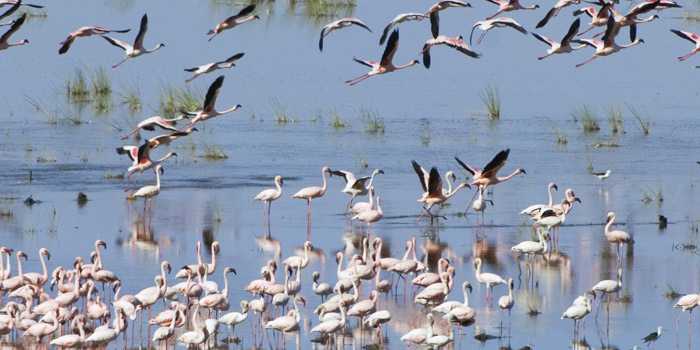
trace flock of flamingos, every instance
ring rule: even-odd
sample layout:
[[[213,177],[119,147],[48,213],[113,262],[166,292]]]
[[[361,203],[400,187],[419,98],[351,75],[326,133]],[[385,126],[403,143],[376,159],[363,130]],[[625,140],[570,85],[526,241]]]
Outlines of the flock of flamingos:
[[[44,248],[39,251],[42,272],[25,272],[21,265],[27,253],[0,246],[0,336],[19,336],[65,348],[108,345],[123,334],[126,339],[128,324],[140,318],[155,328],[150,341],[166,346],[174,342],[189,347],[207,347],[219,341],[225,332],[220,326],[229,327],[225,341],[238,341],[234,327],[248,321],[253,327],[286,334],[299,331],[301,317],[299,305],[316,299],[318,319],[310,331],[320,343],[337,344],[354,317],[359,328],[376,329],[380,342],[382,326],[392,321],[391,312],[381,309],[380,294],[398,293],[398,284],[414,285],[413,302],[425,306],[425,326],[409,331],[400,338],[407,344],[439,348],[454,342],[454,330],[441,335],[432,327],[438,317],[458,328],[472,325],[478,316],[469,303],[470,282],[462,283],[463,300],[448,300],[454,285],[455,267],[446,257],[438,260],[436,272],[416,257],[416,238],[407,240],[403,257],[383,256],[381,237],[372,237],[372,225],[383,219],[380,192],[373,182],[383,171],[379,169],[361,178],[348,171],[322,167],[322,185],[302,188],[290,196],[307,202],[307,236],[311,233],[312,202],[322,200],[329,187],[329,177],[340,177],[345,184],[341,191],[349,196],[347,211],[352,219],[367,226],[358,254],[346,257],[337,252],[338,269],[335,283],[322,282],[320,272],[312,272],[313,283],[303,288],[302,271],[310,264],[311,238],[305,242],[303,254],[270,261],[260,269],[260,278],[247,283],[245,289],[253,299],[240,301],[240,311],[229,297],[228,275],[237,270],[216,265],[219,242],[211,244],[212,263],[203,262],[200,242],[196,243],[196,262],[181,268],[171,277],[171,265],[163,260],[160,275],[154,276],[153,285],[141,290],[122,285],[120,278],[107,269],[106,243],[98,239],[88,259],[76,258],[72,266],[56,266],[49,275],[50,252]],[[590,18],[590,28],[580,32],[580,17],[575,20],[560,42],[534,32],[533,36],[550,47],[540,60],[552,55],[568,53],[590,46],[594,49],[593,56],[578,66],[644,42],[637,35],[637,26],[659,18],[653,12],[682,7],[672,0],[645,0],[624,13],[618,12],[613,2],[598,1],[574,10],[575,17],[584,14]],[[424,13],[400,13],[384,28],[379,43],[386,45],[380,61],[354,60],[370,69],[367,73],[346,82],[352,86],[370,77],[407,68],[420,63],[417,59],[401,66],[392,62],[399,44],[399,23],[429,20],[431,36],[420,53],[426,69],[431,66],[430,49],[443,44],[475,59],[481,56],[470,47],[475,29],[483,31],[477,43],[493,28],[512,28],[524,34],[529,32],[514,19],[500,16],[507,12],[538,9],[538,5],[524,6],[517,0],[487,0],[498,8],[495,14],[474,24],[469,40],[440,34],[439,13],[447,9],[471,7],[470,3],[454,0],[438,1]],[[129,199],[145,198],[146,206],[159,194],[165,162],[178,154],[172,151],[157,159],[150,156],[155,149],[197,131],[197,125],[215,117],[238,111],[241,105],[217,111],[216,102],[225,80],[221,75],[211,83],[200,111],[184,111],[175,120],[156,116],[141,121],[123,140],[146,131],[165,130],[165,134],[149,138],[139,146],[125,145],[116,150],[132,159],[127,176],[153,169],[157,182],[129,193]],[[457,163],[471,179],[458,183],[454,171],[441,174],[436,167],[425,168],[412,160],[421,194],[417,201],[431,223],[441,218],[431,210],[449,200],[462,189],[476,190],[469,208],[482,213],[491,202],[487,189],[527,173],[519,167],[506,176],[498,176],[509,156],[508,149],[500,151],[481,170],[456,157]],[[547,203],[531,205],[520,213],[531,218],[537,240],[520,242],[511,249],[525,259],[531,280],[535,274],[533,261],[558,248],[557,232],[580,200],[570,188],[559,203],[552,199],[558,185],[549,183]],[[609,212],[602,235],[618,249],[618,272],[614,279],[603,280],[582,293],[560,316],[573,321],[575,338],[579,335],[583,320],[590,314],[598,297],[607,302],[623,286],[620,247],[633,241],[628,233],[613,229],[615,213]],[[142,15],[139,31],[132,44],[107,35],[128,33],[129,29],[113,30],[98,26],[80,27],[60,43],[59,54],[66,54],[78,38],[97,36],[123,50],[125,56],[113,69],[134,58],[158,51],[164,44],[146,50],[144,40],[148,27],[148,16]],[[508,316],[514,305],[512,278],[483,271],[480,258],[474,260],[474,282],[487,286],[486,302],[491,304],[495,287],[506,288],[495,304]],[[252,4],[219,23],[207,33],[210,41],[229,29],[259,19]],[[269,228],[272,202],[283,198],[284,177],[274,176],[274,188],[264,190],[254,198],[265,204],[264,219]],[[0,39],[0,50],[29,44],[29,40],[10,41],[22,28],[28,15],[24,14],[2,25],[10,27]],[[342,18],[321,28],[319,50],[332,32],[354,25],[371,32],[370,27],[358,18]],[[216,70],[234,67],[242,52],[225,60],[187,69],[192,75],[187,82]],[[559,0],[535,27],[544,28],[563,8],[581,6],[582,0]],[[10,17],[22,6],[43,7],[12,0],[0,1],[0,9],[8,7],[0,16],[0,21]],[[691,312],[700,302],[698,293],[681,297],[674,307]],[[694,44],[693,52],[678,59],[684,60],[700,50],[700,37],[692,32],[671,30]],[[628,27],[630,43],[618,45],[615,40],[621,28]],[[642,339],[653,344],[661,335],[661,327]],[[589,39],[578,37],[599,26],[603,31]],[[223,287],[209,279],[214,273],[223,273]],[[609,172],[596,174],[601,180],[611,176]],[[104,286],[111,286],[112,296],[108,299]],[[122,287],[133,290],[135,294],[122,293]],[[382,273],[398,277],[382,280]],[[356,200],[367,195],[368,201]],[[278,281],[278,271],[285,277]]]

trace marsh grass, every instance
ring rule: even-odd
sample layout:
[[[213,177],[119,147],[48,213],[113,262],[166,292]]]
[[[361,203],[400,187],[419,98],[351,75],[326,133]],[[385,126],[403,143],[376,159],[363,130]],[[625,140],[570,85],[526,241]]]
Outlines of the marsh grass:
[[[488,86],[483,89],[480,95],[482,102],[486,109],[487,115],[491,121],[495,121],[499,120],[501,116],[501,101],[499,92],[498,88],[492,86]]]
[[[322,24],[327,18],[344,17],[352,16],[357,5],[356,0],[308,0],[303,2],[292,0],[290,3],[290,10],[296,13],[296,8],[299,3],[303,4],[303,15],[308,18],[315,24]]]
[[[50,111],[45,108],[44,107],[41,102],[29,96],[25,96],[26,101],[35,109],[35,111],[42,115],[46,118],[46,122],[51,125],[56,125],[59,121],[59,116],[57,111]]]
[[[595,133],[600,131],[600,126],[598,120],[598,118],[592,109],[588,105],[584,105],[571,112],[575,122],[579,122],[583,130],[584,134],[588,134]]]
[[[432,138],[430,125],[430,121],[426,119],[426,120],[421,121],[422,127],[420,138],[421,145],[427,147],[430,145]]]
[[[638,123],[638,126],[645,136],[649,135],[651,130],[651,125],[649,121],[645,118],[643,118],[641,113],[635,108],[627,103],[627,107],[631,114],[634,116]]]
[[[110,95],[112,91],[110,78],[109,77],[103,67],[101,67],[93,72],[91,80],[91,88],[93,96],[97,97],[101,97]]]
[[[136,88],[131,88],[120,94],[120,103],[126,106],[130,113],[136,113],[142,110],[142,102],[140,96],[140,91]]]
[[[20,11],[18,11],[18,17],[24,15],[22,14],[27,14],[27,19],[46,20],[48,17],[48,11],[44,9],[24,9]]]
[[[103,178],[109,180],[121,180],[125,177],[123,173],[119,173],[108,172],[104,173]]]
[[[365,123],[365,130],[368,134],[377,135],[383,135],[385,132],[385,124],[383,118],[378,118],[377,113],[364,109],[360,111],[361,118]]]
[[[296,119],[289,113],[287,107],[280,102],[279,100],[275,99],[272,103],[273,112],[274,118],[276,124],[281,126],[285,125],[289,123],[295,123]]]
[[[10,209],[0,209],[0,219],[6,220],[11,219],[14,217],[14,214],[12,210]]]
[[[181,110],[194,111],[200,109],[200,102],[202,99],[194,92],[188,88],[179,88],[171,86],[166,86],[161,91],[159,106],[160,113],[167,118],[175,118]]]
[[[336,111],[332,111],[332,117],[330,125],[335,129],[338,130],[343,129],[349,126]]]
[[[672,286],[671,285],[667,283],[666,285],[667,287],[667,291],[664,293],[664,297],[671,300],[676,299],[682,296],[682,294]]]
[[[220,146],[212,145],[204,145],[204,152],[201,157],[202,158],[207,160],[214,161],[224,160],[229,158],[227,154],[223,150]]]
[[[80,69],[76,69],[74,75],[71,79],[66,82],[66,95],[70,103],[82,103],[86,102],[90,100],[90,92],[88,88],[88,83],[84,72]]]
[[[618,107],[612,106],[608,108],[608,121],[611,132],[614,136],[618,134],[623,133],[624,129],[624,123],[621,110]]]
[[[111,112],[113,106],[111,97],[108,95],[100,95],[94,99],[92,104],[93,110],[96,115],[102,115],[107,114]]]
[[[568,140],[567,136],[558,129],[555,129],[555,140],[557,145],[564,146],[568,144]]]

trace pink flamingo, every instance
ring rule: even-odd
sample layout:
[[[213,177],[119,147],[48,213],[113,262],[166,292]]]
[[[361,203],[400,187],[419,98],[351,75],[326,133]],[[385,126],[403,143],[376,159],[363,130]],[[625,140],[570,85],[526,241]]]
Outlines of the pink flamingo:
[[[502,13],[507,12],[518,10],[534,10],[539,8],[539,5],[524,6],[520,4],[519,0],[486,0],[500,7],[499,8],[498,11],[492,15],[486,18],[487,20],[492,19],[496,17]]]
[[[462,36],[454,37],[449,37],[440,35],[437,37],[428,39],[425,43],[422,50],[423,58],[423,63],[426,68],[430,68],[431,63],[430,50],[433,46],[441,45],[445,45],[454,49],[470,57],[475,58],[479,58],[480,54],[472,50],[464,41]]]
[[[67,38],[58,45],[62,45],[59,49],[59,54],[63,54],[67,53],[73,43],[77,38],[82,37],[87,37],[95,35],[102,35],[110,33],[128,33],[131,29],[118,30],[114,30],[99,26],[85,26],[77,29],[69,34]]]
[[[113,70],[128,60],[145,54],[149,54],[157,51],[161,48],[165,46],[165,44],[161,43],[151,50],[145,49],[143,43],[148,27],[148,18],[146,13],[141,18],[139,31],[134,41],[133,45],[117,39],[115,39],[105,35],[102,36],[106,41],[113,45],[122,49],[125,53],[125,57],[123,60],[112,66]]]
[[[261,18],[257,15],[249,15],[254,11],[256,6],[253,4],[251,4],[242,9],[238,14],[231,16],[227,18],[221,22],[213,29],[208,32],[207,35],[210,35],[208,41],[212,40],[218,35],[225,30],[231,29],[235,27],[244,23],[252,21]]]
[[[351,17],[348,17],[339,19],[328,24],[323,27],[320,33],[319,46],[319,50],[322,51],[323,49],[323,42],[324,38],[334,31],[340,29],[354,25],[361,27],[365,29],[371,33],[371,30],[364,22],[357,18]]]
[[[580,18],[577,18],[571,25],[566,35],[562,38],[561,42],[557,42],[544,36],[537,33],[532,33],[534,37],[541,41],[550,46],[550,49],[548,49],[546,55],[539,57],[538,56],[538,60],[542,60],[552,55],[557,54],[561,54],[573,52],[575,50],[585,47],[586,45],[582,44],[576,47],[572,47],[571,44],[572,39],[574,38],[578,31],[580,26]]]
[[[462,1],[454,0],[443,0],[436,3],[429,8],[425,15],[430,16],[431,28],[431,33],[435,39],[439,34],[439,12],[448,8],[453,7],[471,7],[470,4]]]
[[[561,10],[562,9],[571,5],[580,4],[582,0],[559,0],[547,13],[544,18],[537,23],[536,28],[542,28],[548,23],[550,19],[558,15]]]
[[[685,55],[678,57],[678,61],[684,61],[686,60],[700,51],[700,35],[692,32],[676,30],[671,28],[671,32],[672,32],[682,38],[692,42],[695,46],[691,52]]]
[[[352,60],[371,68],[369,72],[356,78],[346,81],[346,83],[352,86],[360,82],[373,76],[379,75],[396,71],[419,64],[419,60],[413,60],[408,63],[403,65],[395,66],[392,61],[398,48],[399,34],[398,29],[393,31],[386,46],[380,62],[372,61],[368,61],[356,58]]]
[[[586,44],[596,49],[591,58],[583,62],[576,65],[577,68],[589,63],[599,57],[608,56],[627,48],[632,47],[644,42],[644,39],[636,39],[630,43],[625,45],[619,45],[615,43],[615,37],[619,32],[620,27],[616,25],[614,18],[611,15],[608,19],[608,24],[604,36],[600,39],[585,39],[575,40],[574,42]]]
[[[12,23],[10,29],[6,32],[0,37],[0,51],[7,49],[14,46],[19,46],[29,44],[29,40],[25,39],[14,43],[9,43],[8,41],[13,34],[18,31],[25,21],[27,16],[26,12],[20,17]]]

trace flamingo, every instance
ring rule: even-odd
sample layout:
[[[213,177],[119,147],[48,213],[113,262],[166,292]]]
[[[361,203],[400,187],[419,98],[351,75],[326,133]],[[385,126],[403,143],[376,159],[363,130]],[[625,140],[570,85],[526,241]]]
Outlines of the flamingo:
[[[477,39],[477,43],[480,44],[488,32],[489,31],[494,28],[503,28],[510,27],[524,34],[528,33],[526,29],[515,20],[511,18],[507,17],[498,17],[493,19],[478,21],[473,25],[472,30],[470,34],[470,45],[472,44],[472,40],[473,34],[475,29],[478,28],[483,31],[478,40]]]
[[[204,266],[204,274],[209,275],[216,271],[217,261],[216,256],[220,253],[220,243],[217,241],[213,241],[211,244],[210,249],[212,253],[211,256],[211,262],[205,264],[202,262],[201,249],[201,241],[197,241],[195,245],[195,251],[196,255],[197,263],[188,265],[179,270],[176,274],[176,278],[187,278],[187,270],[192,271],[196,271],[199,266]]]
[[[176,131],[169,133],[161,135],[156,136],[148,139],[147,142],[151,150],[156,148],[162,145],[170,145],[174,141],[182,137],[188,136],[193,132],[199,130],[191,125],[184,130],[180,131]]]
[[[350,213],[354,215],[356,215],[360,213],[365,211],[372,210],[374,207],[374,201],[376,197],[374,186],[372,186],[369,190],[369,201],[367,202],[358,202],[352,205],[350,209]]]
[[[241,312],[230,312],[221,316],[218,320],[219,323],[224,324],[228,326],[230,331],[230,340],[235,336],[235,326],[242,323],[247,319],[249,306],[247,300],[243,300],[240,302]]]
[[[12,277],[6,278],[0,282],[0,291],[12,291],[24,285],[25,281],[23,277],[22,263],[21,260],[23,257],[26,262],[27,258],[27,254],[22,251],[17,251],[16,255],[17,269],[17,275]]]
[[[393,18],[392,21],[387,24],[384,29],[380,38],[379,45],[383,45],[392,29],[401,23],[409,21],[422,21],[430,16],[420,13],[402,13]]]
[[[125,53],[125,57],[123,60],[112,66],[113,70],[128,60],[145,54],[149,54],[157,51],[166,45],[164,43],[160,43],[154,48],[150,50],[144,48],[144,38],[148,28],[148,18],[146,13],[141,18],[139,31],[132,45],[123,41],[104,35],[102,37],[111,44],[122,49]]]
[[[589,28],[584,31],[579,33],[578,36],[580,36],[586,33],[596,27],[606,26],[607,24],[608,17],[611,17],[611,13],[610,8],[613,6],[612,3],[602,3],[601,9],[598,9],[594,6],[590,6],[575,10],[573,13],[574,16],[578,16],[582,14],[585,14],[591,18]]]
[[[44,259],[45,256],[46,260],[50,260],[51,255],[47,248],[41,248],[39,251],[39,255],[42,268],[42,273],[38,273],[34,272],[26,273],[23,276],[24,282],[36,286],[40,288],[48,281],[48,274],[46,262]]]
[[[412,161],[412,163],[414,170],[418,176],[424,193],[417,201],[426,205],[423,208],[431,218],[431,222],[433,221],[434,217],[430,210],[434,205],[444,203],[457,193],[457,192],[463,188],[470,188],[470,185],[466,183],[462,183],[453,190],[448,193],[445,193],[442,186],[442,179],[437,168],[435,167],[431,168],[430,172],[426,172],[416,161]]]
[[[426,338],[425,343],[429,348],[433,349],[437,349],[442,347],[450,343],[454,340],[454,334],[451,327],[449,329],[449,335],[445,336],[446,335],[434,335],[433,330],[432,324],[427,330],[427,334]]]
[[[381,198],[377,196],[374,208],[359,213],[352,217],[352,220],[358,220],[366,223],[368,226],[367,230],[369,231],[372,224],[377,222],[381,220],[384,215],[383,211],[381,207]]]
[[[188,115],[194,117],[191,121],[192,126],[193,125],[201,121],[205,121],[215,117],[225,115],[236,111],[242,107],[242,105],[238,104],[228,109],[221,111],[217,111],[215,107],[220,90],[224,82],[224,76],[221,75],[211,84],[207,91],[202,110],[196,112],[186,111],[182,112]]]
[[[299,324],[301,320],[301,314],[299,309],[297,303],[298,302],[304,305],[306,302],[304,298],[300,296],[298,296],[291,301],[293,301],[294,309],[290,310],[285,316],[282,316],[267,322],[264,326],[265,329],[271,329],[279,331],[284,333],[293,332],[299,329]]]
[[[143,198],[148,203],[154,197],[158,195],[161,187],[160,176],[164,171],[161,164],[158,164],[154,169],[156,176],[156,185],[147,185],[140,188],[135,191],[128,196],[129,199]]]
[[[454,0],[443,0],[437,2],[429,8],[425,15],[430,17],[431,27],[431,32],[433,37],[437,38],[439,34],[439,12],[443,10],[447,9],[451,7],[471,7],[470,4],[462,1]]]
[[[177,311],[174,314],[169,325],[164,327],[162,326],[160,327],[153,333],[152,340],[153,343],[166,342],[174,335],[175,331],[175,327],[178,321],[181,312]]]
[[[322,178],[323,182],[321,187],[317,186],[312,186],[303,188],[294,194],[293,193],[292,198],[305,200],[307,203],[307,235],[310,235],[311,221],[311,216],[312,210],[311,203],[313,199],[319,198],[324,196],[327,190],[327,176],[332,176],[331,170],[328,166],[321,167]]]
[[[352,205],[355,197],[369,194],[369,190],[373,185],[374,177],[380,174],[384,174],[384,171],[380,169],[374,169],[370,176],[366,176],[358,178],[351,172],[346,170],[331,170],[331,174],[343,178],[346,184],[342,191],[342,192],[351,196],[350,202],[347,204],[349,209]]]
[[[210,35],[208,41],[211,41],[217,36],[224,31],[230,29],[234,28],[244,23],[259,19],[261,18],[257,15],[250,15],[255,9],[255,3],[247,6],[242,9],[235,15],[228,17],[218,24],[216,26],[214,29],[208,31],[207,35]]]
[[[630,26],[629,36],[630,34],[630,41],[635,41],[636,37],[637,24],[650,22],[660,17],[655,14],[643,19],[638,18],[639,15],[652,11],[660,4],[660,0],[656,0],[654,1],[644,1],[634,6],[624,15],[618,13],[613,7],[609,8],[615,20],[615,23],[618,28],[626,26]]]
[[[354,61],[371,68],[369,72],[356,78],[346,81],[348,85],[352,86],[360,82],[373,76],[389,73],[407,68],[419,64],[419,60],[413,60],[408,63],[398,66],[394,65],[393,60],[395,54],[398,48],[399,34],[398,29],[395,29],[390,36],[380,62],[363,60],[358,58],[353,58]]]
[[[604,35],[601,40],[599,39],[583,39],[575,40],[574,42],[585,44],[595,48],[595,51],[592,57],[585,61],[576,65],[577,68],[589,63],[597,58],[611,55],[624,49],[632,47],[644,42],[644,40],[637,38],[629,44],[619,45],[615,43],[615,37],[619,32],[619,27],[615,24],[615,20],[613,16],[609,16],[607,20],[607,27]]]
[[[159,143],[146,141],[139,147],[128,145],[116,148],[117,154],[125,154],[132,160],[132,164],[127,170],[127,178],[130,178],[135,173],[144,171],[153,168],[157,165],[161,164],[172,157],[177,156],[177,153],[173,152],[169,152],[161,158],[154,160],[151,159],[150,154],[151,150],[158,147]]]
[[[445,45],[458,51],[470,57],[475,58],[479,58],[480,54],[472,50],[464,41],[462,36],[455,37],[451,37],[440,35],[436,37],[428,39],[425,43],[422,50],[423,58],[423,63],[426,68],[430,68],[431,62],[430,49],[434,46]]]
[[[2,0],[4,1],[0,1],[0,7],[2,7],[6,5],[18,5],[30,7],[40,9],[45,7],[42,5],[32,4],[28,3],[24,3],[20,0]]]
[[[553,201],[552,190],[558,191],[558,187],[556,183],[550,182],[547,187],[548,197],[548,204],[536,204],[529,206],[520,212],[521,215],[527,215],[532,218],[536,216],[541,213],[545,209],[553,207]]]
[[[558,0],[555,4],[547,13],[543,19],[536,24],[536,28],[542,28],[548,23],[550,19],[558,15],[561,10],[562,9],[571,5],[577,5],[581,3],[581,0]]]
[[[569,29],[565,35],[560,42],[555,41],[537,33],[533,32],[533,36],[550,47],[545,55],[538,57],[538,60],[542,60],[546,58],[555,54],[563,54],[572,52],[575,50],[585,47],[586,46],[582,44],[578,46],[574,47],[571,46],[571,42],[574,37],[578,32],[580,25],[580,18],[577,18],[571,25]]]
[[[617,268],[617,280],[604,280],[600,281],[593,286],[590,291],[595,297],[595,293],[599,293],[602,295],[606,295],[606,299],[607,313],[609,314],[610,301],[612,294],[618,292],[622,287],[622,268]]]
[[[182,115],[175,118],[167,118],[160,116],[153,116],[145,119],[138,123],[135,128],[126,135],[121,137],[122,141],[126,139],[140,131],[141,129],[149,131],[153,131],[157,128],[171,131],[175,132],[179,131],[175,126],[177,122],[181,120],[190,117],[187,115]]]
[[[592,310],[590,301],[587,296],[583,298],[582,303],[575,303],[565,310],[560,319],[572,319],[574,322],[574,334],[576,334],[578,330],[579,322],[589,314]]]
[[[416,345],[420,345],[424,343],[427,337],[428,333],[428,328],[432,327],[434,321],[434,317],[432,313],[427,314],[428,323],[427,327],[415,328],[401,336],[400,340],[405,343],[410,343]]]
[[[193,75],[184,82],[188,83],[190,82],[202,75],[210,73],[216,70],[223,69],[229,69],[236,66],[235,62],[241,59],[245,54],[241,52],[234,55],[222,61],[220,61],[209,63],[195,67],[183,69],[187,72],[193,73]]]
[[[488,20],[493,19],[499,15],[504,12],[508,12],[518,10],[534,10],[539,8],[539,5],[523,6],[519,0],[486,0],[498,6],[499,8],[497,12],[490,16],[485,18]]]
[[[59,348],[76,348],[81,346],[85,341],[86,337],[84,327],[84,321],[78,321],[77,326],[80,334],[69,334],[58,337],[50,341],[50,344]]]
[[[25,39],[10,44],[9,40],[12,35],[17,32],[24,23],[28,15],[25,13],[13,22],[12,23],[9,30],[3,34],[0,38],[0,51],[5,50],[11,47],[24,45],[29,44],[29,40]]]
[[[697,307],[700,302],[700,293],[692,293],[683,296],[679,298],[677,302],[673,306],[673,308],[679,308],[683,312],[689,312],[689,317],[688,321],[689,329],[692,329],[692,311]]]
[[[684,61],[686,60],[700,51],[700,35],[692,32],[673,29],[671,29],[671,32],[677,35],[682,38],[687,40],[694,44],[695,46],[691,52],[685,55],[678,57],[678,61]]]
[[[29,327],[23,334],[23,336],[30,336],[35,338],[37,343],[42,343],[42,339],[46,336],[49,336],[58,330],[59,326],[58,319],[58,310],[54,311],[47,320],[51,322],[50,324],[43,322],[38,322]]]
[[[450,301],[446,301],[433,308],[432,311],[437,313],[448,314],[454,309],[458,307],[469,307],[469,299],[468,295],[473,290],[471,285],[468,281],[464,281],[462,285],[462,289],[464,301],[462,302],[452,300]]]
[[[272,202],[280,198],[282,194],[282,186],[284,182],[282,176],[278,175],[274,177],[275,188],[266,189],[258,193],[254,198],[255,200],[260,201],[265,203],[266,207],[266,213],[267,223],[269,227],[270,219],[270,211]]]
[[[128,33],[130,29],[119,30],[109,29],[105,27],[99,26],[84,26],[79,28],[74,31],[69,33],[67,38],[59,44],[60,46],[58,53],[62,55],[68,52],[71,46],[76,39],[82,37],[87,37],[97,35],[103,35],[111,33]]]
[[[614,212],[609,212],[607,215],[607,221],[605,226],[604,233],[606,238],[609,243],[616,244],[617,248],[617,259],[619,264],[621,258],[620,253],[620,246],[623,244],[629,244],[632,240],[631,236],[627,232],[619,230],[610,230],[613,224],[616,217]]]
[[[486,285],[487,289],[487,300],[488,300],[492,292],[493,287],[503,284],[504,286],[508,282],[500,276],[496,274],[492,273],[482,273],[481,269],[482,267],[482,262],[481,258],[477,258],[474,260],[475,276],[476,280],[480,283]]]
[[[324,38],[334,31],[347,27],[355,25],[365,29],[371,33],[372,31],[364,22],[357,18],[353,17],[345,17],[347,18],[342,18],[329,23],[323,27],[320,33],[319,44],[319,50],[323,52],[323,44]]]
[[[455,159],[463,168],[472,175],[472,181],[469,185],[481,187],[485,190],[488,186],[493,186],[500,183],[505,182],[520,174],[527,174],[524,168],[518,168],[509,175],[504,177],[499,177],[498,173],[505,164],[508,158],[510,150],[506,149],[499,152],[482,170],[471,166],[463,162],[456,156]]]
[[[296,255],[289,257],[282,262],[283,265],[288,267],[302,269],[308,266],[309,260],[309,251],[314,247],[310,241],[306,241],[304,244],[304,257]]]

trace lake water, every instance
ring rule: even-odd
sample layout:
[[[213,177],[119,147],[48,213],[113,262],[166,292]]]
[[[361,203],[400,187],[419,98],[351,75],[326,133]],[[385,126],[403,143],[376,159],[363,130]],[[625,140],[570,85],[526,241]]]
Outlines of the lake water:
[[[319,28],[336,17],[314,16],[307,3],[268,2],[257,4],[261,20],[224,33],[209,43],[204,34],[220,20],[238,11],[244,4],[212,1],[70,1],[47,3],[47,18],[32,17],[13,38],[29,38],[31,45],[3,51],[0,74],[5,82],[0,99],[3,140],[0,144],[0,185],[2,189],[0,243],[29,254],[25,271],[39,271],[38,249],[45,246],[53,253],[48,267],[69,266],[76,256],[88,256],[96,239],[108,241],[103,264],[123,279],[125,292],[133,293],[150,285],[162,259],[176,267],[195,262],[194,247],[197,240],[221,242],[220,264],[236,268],[229,300],[235,309],[241,299],[253,299],[243,289],[272,255],[256,245],[265,234],[262,205],[251,199],[278,174],[285,177],[284,197],[273,204],[271,237],[279,243],[282,259],[294,253],[306,239],[305,203],[288,197],[302,187],[321,184],[321,166],[367,174],[377,167],[386,172],[375,180],[386,217],[371,230],[384,239],[394,257],[402,256],[404,241],[416,235],[420,246],[436,244],[457,268],[450,300],[461,300],[461,283],[468,279],[475,288],[470,300],[477,313],[476,325],[456,331],[454,348],[611,349],[629,349],[659,325],[666,329],[657,348],[697,348],[698,340],[688,334],[687,317],[671,307],[675,300],[664,297],[671,287],[682,294],[699,290],[698,213],[694,197],[699,173],[695,158],[697,121],[696,58],[681,64],[675,59],[692,48],[667,30],[673,28],[697,30],[697,23],[679,19],[685,11],[696,11],[696,3],[662,13],[658,21],[638,27],[646,43],[577,69],[574,65],[590,57],[590,49],[537,61],[547,47],[533,38],[508,29],[494,29],[476,49],[484,55],[476,61],[446,48],[433,48],[431,70],[419,66],[348,87],[342,82],[366,72],[350,58],[379,59],[383,49],[376,44],[384,24],[400,12],[426,11],[431,2],[365,1],[339,9],[339,16],[353,14],[368,23],[375,34],[354,27],[335,32],[326,39],[323,54],[317,50]],[[184,88],[185,68],[226,58],[238,51],[247,53],[234,69],[219,72],[227,77],[217,103],[222,109],[240,102],[242,111],[206,122],[194,134],[171,145],[179,157],[167,164],[160,193],[148,214],[140,201],[125,201],[125,190],[154,182],[151,171],[135,176],[130,182],[114,176],[124,172],[130,163],[114,152],[120,136],[141,119],[158,113],[160,93],[168,87]],[[503,174],[522,166],[528,173],[496,187],[482,223],[480,215],[460,216],[473,192],[460,192],[442,212],[449,217],[436,228],[418,219],[420,187],[410,165],[411,159],[465,176],[452,157],[482,166],[504,147],[512,149]],[[312,243],[326,255],[302,271],[303,293],[308,301],[297,343],[293,335],[282,345],[269,335],[252,339],[251,317],[237,332],[243,341],[234,347],[311,348],[308,330],[318,323],[312,310],[321,300],[311,292],[311,272],[321,271],[323,281],[335,282],[334,252],[343,249],[351,227],[342,213],[347,200],[341,179],[332,177],[327,196],[313,202]],[[557,202],[566,188],[573,188],[584,203],[575,207],[560,231],[560,256],[546,265],[539,259],[535,272],[536,287],[528,288],[509,247],[531,238],[529,225],[517,212],[531,204],[546,202],[546,184],[552,180],[558,184]],[[603,310],[586,318],[585,343],[572,343],[572,321],[559,319],[571,302],[599,280],[616,278],[615,248],[602,235],[606,212],[615,211],[621,228],[633,234],[636,242],[625,249],[622,292],[611,304],[609,325]],[[131,41],[142,13],[149,14],[148,48],[164,41],[167,47],[110,70],[123,54],[99,38],[78,39],[67,56],[56,55],[58,44],[68,32],[82,25],[97,24],[116,28],[131,27],[133,32],[119,36]],[[111,109],[97,113],[93,103],[78,105],[67,102],[64,85],[80,68],[89,75],[103,66],[112,83]],[[380,306],[394,315],[386,330],[385,348],[401,349],[400,335],[424,323],[426,312],[400,290],[399,296],[380,297]],[[484,270],[516,279],[515,306],[510,318],[484,299],[486,288],[475,281],[472,261],[477,255],[485,259]],[[496,11],[487,1],[475,1],[469,9],[450,9],[440,14],[443,34],[468,36],[472,23]],[[415,59],[429,34],[428,22],[403,24],[396,64]],[[487,86],[497,87],[503,104],[500,121],[488,121],[480,96]],[[570,25],[572,8],[567,8],[539,33],[559,39]],[[597,116],[601,131],[587,134],[574,115],[586,105]],[[345,338],[345,345],[372,346],[377,342],[367,331],[362,337],[352,321]],[[510,14],[530,30],[552,4],[547,2],[538,10]],[[133,113],[120,101],[125,93],[138,90],[143,109]],[[622,112],[624,130],[613,135],[607,120],[611,109]],[[510,324],[510,336],[481,343],[473,338],[476,327],[491,335],[508,334],[501,326]],[[200,98],[217,73],[196,79],[189,87]],[[650,125],[650,135],[644,135],[628,104]],[[128,347],[148,344],[145,326],[142,335],[128,340]],[[602,183],[588,172],[612,169],[612,176]],[[213,161],[202,156],[209,150],[221,150],[227,158]],[[369,130],[368,117],[383,122],[383,133]],[[659,214],[669,217],[668,229],[660,230],[656,223]],[[22,202],[30,195],[42,202],[29,208]],[[76,200],[79,191],[90,199],[81,207]],[[495,299],[508,291],[502,286],[495,288]],[[435,329],[446,335],[448,325],[441,323]],[[344,128],[330,125],[342,119]],[[220,269],[213,277],[221,284]]]

